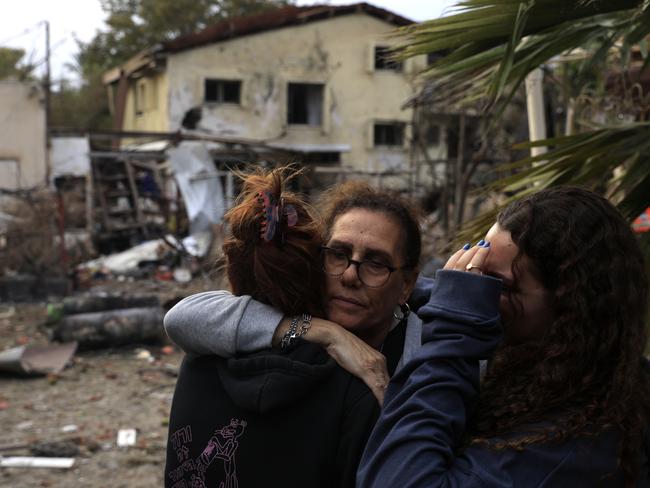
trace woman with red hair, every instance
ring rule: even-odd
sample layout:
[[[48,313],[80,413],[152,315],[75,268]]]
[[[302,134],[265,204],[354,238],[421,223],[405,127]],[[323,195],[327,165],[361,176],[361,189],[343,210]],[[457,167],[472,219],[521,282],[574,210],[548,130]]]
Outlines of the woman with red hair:
[[[378,405],[370,390],[359,380],[339,367],[321,347],[300,340],[311,326],[311,315],[323,315],[323,273],[320,260],[322,239],[320,222],[306,202],[286,188],[288,180],[296,174],[286,167],[270,171],[259,170],[243,176],[243,188],[235,206],[224,216],[229,231],[223,245],[225,269],[232,292],[237,296],[247,295],[280,311],[291,320],[278,348],[226,359],[211,355],[187,357],[182,364],[171,409],[164,485],[168,487],[238,486],[354,487],[356,469],[366,440],[378,413]]]

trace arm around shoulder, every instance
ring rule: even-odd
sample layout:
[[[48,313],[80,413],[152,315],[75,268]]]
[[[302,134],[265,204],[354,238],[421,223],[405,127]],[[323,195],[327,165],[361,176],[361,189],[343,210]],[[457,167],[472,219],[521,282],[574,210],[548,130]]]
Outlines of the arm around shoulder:
[[[226,291],[210,291],[189,296],[178,303],[164,316],[164,327],[171,340],[187,353],[198,355],[214,354],[223,357],[231,357],[239,353],[245,353],[271,347],[273,334],[282,318],[282,313],[267,305],[255,301],[249,296],[235,296]]]

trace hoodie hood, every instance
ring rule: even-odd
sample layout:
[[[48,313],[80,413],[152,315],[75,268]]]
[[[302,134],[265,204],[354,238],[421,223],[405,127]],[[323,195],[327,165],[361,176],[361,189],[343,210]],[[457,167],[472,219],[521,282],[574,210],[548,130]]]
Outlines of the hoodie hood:
[[[235,404],[242,409],[263,414],[296,402],[310,393],[333,374],[337,367],[333,359],[321,348],[312,344],[301,342],[299,346],[287,354],[269,350],[228,360],[225,368],[218,368],[219,377],[225,390]]]

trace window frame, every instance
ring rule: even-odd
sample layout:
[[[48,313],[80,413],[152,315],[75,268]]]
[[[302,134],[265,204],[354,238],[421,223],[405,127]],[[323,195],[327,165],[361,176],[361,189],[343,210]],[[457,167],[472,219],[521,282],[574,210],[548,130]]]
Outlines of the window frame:
[[[222,105],[241,105],[242,95],[242,80],[238,79],[222,78],[211,78],[205,77],[203,83],[203,102],[207,104]],[[226,87],[229,83],[237,87],[237,101],[226,100]],[[214,90],[216,95],[216,99],[208,99],[208,83],[214,83],[215,85]]]
[[[373,65],[374,71],[402,73],[404,72],[404,61],[394,61],[388,59],[388,54],[391,50],[391,46],[383,44],[375,44],[373,51]]]
[[[286,123],[290,126],[297,126],[317,128],[324,128],[325,124],[325,110],[326,84],[324,83],[316,82],[288,81],[287,83],[286,98]],[[308,103],[309,95],[306,91],[304,100],[305,106],[305,121],[296,121],[295,109],[291,109],[296,104],[291,102],[295,99],[295,93],[292,97],[292,88],[300,86],[303,87],[316,87],[320,88],[320,113],[318,124],[309,123],[309,105]]]
[[[373,148],[404,148],[406,139],[406,122],[400,121],[374,121],[372,127],[373,138],[372,136]],[[392,143],[385,142],[389,138],[384,135],[383,140],[378,142],[378,126],[385,128],[392,127],[401,129],[399,133],[399,137],[395,138],[396,142]]]

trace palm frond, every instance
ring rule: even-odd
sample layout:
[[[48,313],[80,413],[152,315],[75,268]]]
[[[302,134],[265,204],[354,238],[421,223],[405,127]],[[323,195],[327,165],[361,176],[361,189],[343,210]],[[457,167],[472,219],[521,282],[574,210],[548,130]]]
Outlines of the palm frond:
[[[623,216],[632,221],[648,207],[650,198],[650,121],[617,127],[609,127],[578,134],[519,144],[518,148],[530,148],[536,146],[546,146],[555,148],[542,155],[527,158],[497,167],[498,172],[507,174],[479,191],[485,192],[504,191],[509,195],[503,205],[541,189],[558,185],[578,185],[593,189],[607,182],[613,183],[608,197],[616,203]],[[494,221],[498,208],[465,224],[458,236],[458,240],[471,241],[480,238]],[[615,177],[615,168],[622,168],[621,176]]]
[[[437,101],[446,100],[457,104],[472,103],[480,99],[486,100],[485,108],[493,108],[497,102],[506,101],[521,84],[529,72],[557,56],[580,47],[587,47],[597,41],[596,58],[587,56],[581,74],[586,76],[596,62],[601,61],[615,43],[622,40],[624,46],[635,44],[650,34],[650,2],[642,0],[593,1],[539,0],[461,0],[456,14],[406,27],[401,32],[405,37],[397,52],[404,58],[434,52],[447,52],[422,74],[436,85]],[[459,84],[469,88],[460,92],[458,88]],[[603,37],[607,38],[606,47],[602,45]]]

